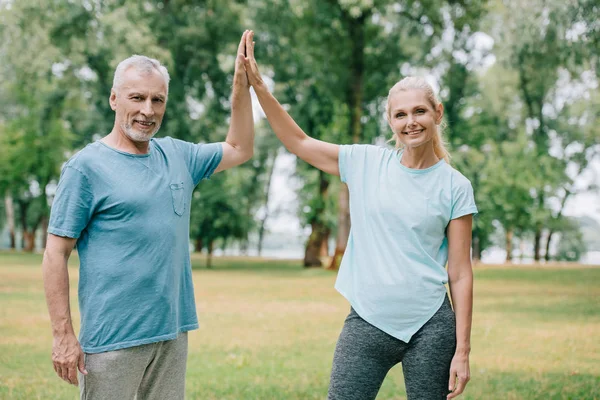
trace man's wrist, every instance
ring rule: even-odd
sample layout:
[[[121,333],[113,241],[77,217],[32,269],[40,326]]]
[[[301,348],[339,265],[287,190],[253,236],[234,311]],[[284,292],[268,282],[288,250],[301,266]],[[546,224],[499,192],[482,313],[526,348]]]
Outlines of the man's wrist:
[[[74,335],[74,331],[72,325],[70,321],[64,321],[62,322],[53,324],[52,328],[52,332],[54,337],[61,337],[69,335]]]

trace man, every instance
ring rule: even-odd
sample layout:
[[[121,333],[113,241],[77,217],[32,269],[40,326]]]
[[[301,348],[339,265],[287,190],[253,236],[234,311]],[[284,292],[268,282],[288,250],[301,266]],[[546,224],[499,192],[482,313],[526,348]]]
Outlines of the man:
[[[109,102],[115,113],[114,127],[107,136],[87,146],[68,161],[63,169],[51,213],[48,240],[43,262],[44,284],[54,338],[52,356],[55,372],[64,380],[75,385],[79,384],[82,399],[184,399],[187,350],[187,331],[198,328],[188,247],[191,194],[197,183],[212,174],[244,163],[252,157],[254,132],[251,101],[248,82],[243,65],[246,43],[253,36],[247,30],[240,41],[235,67],[230,128],[225,143],[193,144],[170,138],[151,139],[159,129],[166,107],[169,77],[167,70],[158,61],[142,56],[133,56],[121,62],[116,69]],[[67,261],[76,243],[80,259],[79,300],[81,315],[80,343],[76,338],[71,321]]]

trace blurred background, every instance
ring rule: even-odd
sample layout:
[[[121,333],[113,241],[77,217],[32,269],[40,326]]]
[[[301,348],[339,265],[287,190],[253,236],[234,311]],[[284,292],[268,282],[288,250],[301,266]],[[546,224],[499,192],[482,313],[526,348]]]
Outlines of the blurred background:
[[[0,399],[76,399],[79,391],[56,378],[50,360],[52,339],[40,272],[50,208],[64,161],[86,145],[110,133],[115,118],[108,101],[116,64],[133,53],[159,58],[169,69],[171,81],[165,120],[158,134],[196,142],[224,141],[228,129],[233,68],[239,39],[245,28],[255,30],[256,57],[269,87],[309,136],[340,144],[369,143],[385,146],[392,134],[383,117],[388,89],[405,75],[423,75],[434,87],[445,107],[445,134],[455,167],[471,180],[480,214],[474,219],[475,298],[471,369],[473,378],[462,399],[600,399],[600,313],[600,215],[600,110],[599,71],[600,7],[595,0],[210,0],[202,1],[46,0],[0,0]],[[202,182],[193,195],[190,247],[201,329],[191,333],[186,396],[192,399],[324,399],[335,344],[349,305],[332,287],[348,237],[348,199],[345,185],[288,154],[273,134],[255,100],[256,153],[252,161]],[[399,366],[389,373],[377,399],[406,399]],[[70,264],[72,314],[78,331],[77,291],[78,261],[74,254]]]
[[[383,116],[387,90],[405,75],[425,76],[438,92],[447,112],[445,138],[450,146],[453,165],[472,181],[479,210],[473,233],[473,258],[489,262],[575,261],[600,264],[600,157],[598,54],[600,31],[596,1],[501,1],[266,0],[212,1],[58,1],[0,0],[0,213],[0,247],[30,251],[43,249],[50,206],[63,163],[80,148],[110,132],[115,116],[107,103],[117,62],[135,53],[157,58],[167,65],[172,78],[165,120],[159,134],[196,142],[224,141],[228,127],[229,103],[236,46],[245,28],[256,32],[256,57],[272,90],[309,136],[337,143],[372,143],[384,145],[391,135]],[[305,265],[335,267],[345,246],[349,231],[337,228],[349,218],[346,191],[337,177],[326,176],[285,151],[268,126],[255,101],[256,155],[248,164],[204,182],[194,195],[190,243],[192,250],[220,254],[302,258]]]

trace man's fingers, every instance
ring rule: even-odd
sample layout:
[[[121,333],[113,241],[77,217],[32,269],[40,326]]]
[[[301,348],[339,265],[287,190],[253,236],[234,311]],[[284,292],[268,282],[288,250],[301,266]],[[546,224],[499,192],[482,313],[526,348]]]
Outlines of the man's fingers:
[[[69,368],[68,373],[69,384],[70,383],[76,385],[78,384],[77,373],[77,366],[73,365],[75,366]]]
[[[246,38],[248,31],[249,30],[245,30],[241,38],[238,48],[238,54],[246,54]]]
[[[69,380],[69,371],[68,367],[64,366],[60,367],[59,368],[60,374],[59,376],[65,381],[70,383]]]
[[[87,371],[85,368],[85,357],[83,353],[82,353],[79,358],[78,364],[78,368],[81,373],[85,375],[87,375]]]

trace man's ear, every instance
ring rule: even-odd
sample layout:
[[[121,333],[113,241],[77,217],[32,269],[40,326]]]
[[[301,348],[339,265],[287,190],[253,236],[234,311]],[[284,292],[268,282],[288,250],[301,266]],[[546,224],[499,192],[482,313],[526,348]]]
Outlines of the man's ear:
[[[441,122],[443,118],[444,112],[444,108],[442,103],[439,103],[436,110],[436,123],[438,126]]]
[[[109,99],[110,106],[113,111],[117,110],[116,109],[117,103],[117,96],[115,91],[113,90],[115,89],[111,89],[111,93]]]

